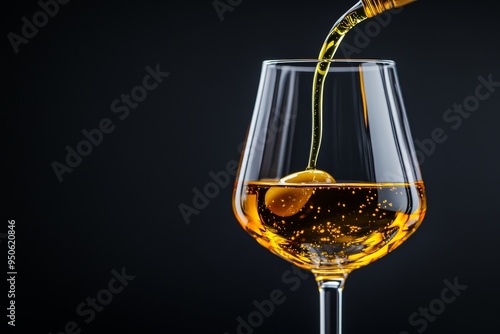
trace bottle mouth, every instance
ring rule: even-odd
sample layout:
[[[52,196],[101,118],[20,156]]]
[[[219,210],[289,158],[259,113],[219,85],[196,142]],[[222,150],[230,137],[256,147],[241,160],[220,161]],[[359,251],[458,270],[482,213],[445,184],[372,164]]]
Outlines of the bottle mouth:
[[[365,12],[368,17],[372,17],[382,13],[385,11],[390,10],[396,8],[402,7],[408,4],[417,1],[415,0],[362,0],[362,2]]]

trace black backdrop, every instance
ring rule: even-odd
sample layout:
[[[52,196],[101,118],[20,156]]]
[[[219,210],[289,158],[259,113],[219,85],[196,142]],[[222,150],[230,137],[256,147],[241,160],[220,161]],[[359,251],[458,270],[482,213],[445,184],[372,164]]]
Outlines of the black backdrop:
[[[220,174],[237,161],[254,102],[263,59],[315,57],[332,23],[352,4],[345,1],[219,1],[229,7],[219,16],[212,1],[73,1],[47,7],[52,16],[40,14],[41,4],[33,0],[2,3],[2,149],[2,219],[0,227],[2,282],[2,326],[10,333],[319,333],[318,296],[314,280],[256,244],[239,226],[231,210],[232,184],[221,183],[216,194],[186,219],[179,210],[179,205],[193,206],[196,192],[212,182],[211,172]],[[428,192],[428,213],[419,230],[395,252],[350,276],[346,284],[344,308],[345,333],[483,333],[496,331],[499,293],[496,273],[498,236],[499,140],[500,71],[497,14],[485,5],[438,2],[422,0],[370,24],[365,22],[345,38],[346,47],[337,56],[393,59],[397,62],[399,77]],[[8,298],[7,239],[10,219],[15,221],[16,261],[15,298]],[[10,300],[16,302],[16,327],[7,325]],[[86,155],[79,159],[72,155],[66,163],[68,151],[78,149]],[[140,103],[125,99],[132,93]],[[95,142],[86,146],[86,134]],[[274,296],[273,307],[265,301]],[[442,134],[432,142],[435,131]]]

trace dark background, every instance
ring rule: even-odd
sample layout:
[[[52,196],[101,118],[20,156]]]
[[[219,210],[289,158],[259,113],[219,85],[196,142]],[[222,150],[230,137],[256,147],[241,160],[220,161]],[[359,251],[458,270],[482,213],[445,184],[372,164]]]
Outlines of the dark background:
[[[257,309],[253,302],[268,299],[272,290],[280,289],[286,299],[252,332],[257,333],[319,333],[318,296],[313,276],[288,283],[281,278],[292,266],[258,245],[239,227],[231,208],[232,184],[221,187],[219,193],[187,223],[179,211],[180,203],[193,206],[194,188],[201,189],[212,180],[209,173],[224,171],[228,163],[239,159],[238,146],[244,139],[255,99],[262,60],[284,58],[315,58],[333,22],[355,2],[339,1],[243,1],[220,19],[211,1],[72,1],[59,7],[59,12],[15,53],[6,35],[10,32],[21,34],[23,15],[30,19],[41,8],[35,0],[2,3],[2,148],[2,217],[0,233],[7,233],[7,219],[16,219],[16,328],[7,327],[4,314],[2,326],[12,333],[60,333],[73,320],[82,333],[237,333],[238,317],[246,318]],[[366,31],[366,21],[347,36],[344,42],[361,48],[350,57],[395,59],[414,139],[426,143],[435,129],[441,128],[446,135],[446,142],[428,146],[421,163],[428,194],[428,213],[419,230],[399,249],[373,264],[352,273],[346,284],[344,308],[344,333],[474,333],[496,332],[499,290],[495,270],[498,260],[500,161],[498,152],[500,87],[455,129],[442,119],[446,110],[475,95],[479,75],[500,82],[497,13],[488,6],[424,0],[405,7],[389,24],[360,45],[360,31]],[[110,118],[116,128],[59,183],[51,165],[55,161],[64,163],[67,144],[73,148],[84,138],[82,130],[95,129],[103,118]],[[122,120],[110,108],[111,102],[142,83],[146,66],[156,67],[171,74]],[[88,324],[75,310],[90,297],[105,296],[113,271],[123,271],[134,277]],[[421,307],[439,307],[445,279],[468,287],[431,321],[410,324],[409,317]],[[4,234],[1,245],[2,277],[6,275],[7,244]],[[2,309],[5,315],[7,286],[2,285]]]

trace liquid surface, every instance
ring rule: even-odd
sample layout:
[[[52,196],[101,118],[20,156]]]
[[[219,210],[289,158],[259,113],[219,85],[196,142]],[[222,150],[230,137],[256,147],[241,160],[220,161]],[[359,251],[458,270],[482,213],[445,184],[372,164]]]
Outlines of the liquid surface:
[[[237,217],[241,225],[261,244],[277,255],[304,269],[346,273],[366,265],[382,257],[400,245],[417,229],[424,217],[426,210],[425,190],[422,182],[412,183],[381,184],[369,183],[336,184],[284,185],[277,182],[251,182],[244,185]],[[285,206],[301,206],[293,215],[286,210],[276,210],[269,200],[268,192],[276,188],[284,188],[295,191],[294,197],[280,203]]]

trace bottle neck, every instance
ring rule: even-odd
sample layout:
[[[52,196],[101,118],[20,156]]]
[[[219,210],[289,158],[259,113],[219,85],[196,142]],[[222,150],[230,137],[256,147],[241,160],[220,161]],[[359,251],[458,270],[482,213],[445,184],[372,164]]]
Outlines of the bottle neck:
[[[398,8],[406,5],[417,0],[362,0],[363,6],[368,17],[372,17],[394,8]]]

